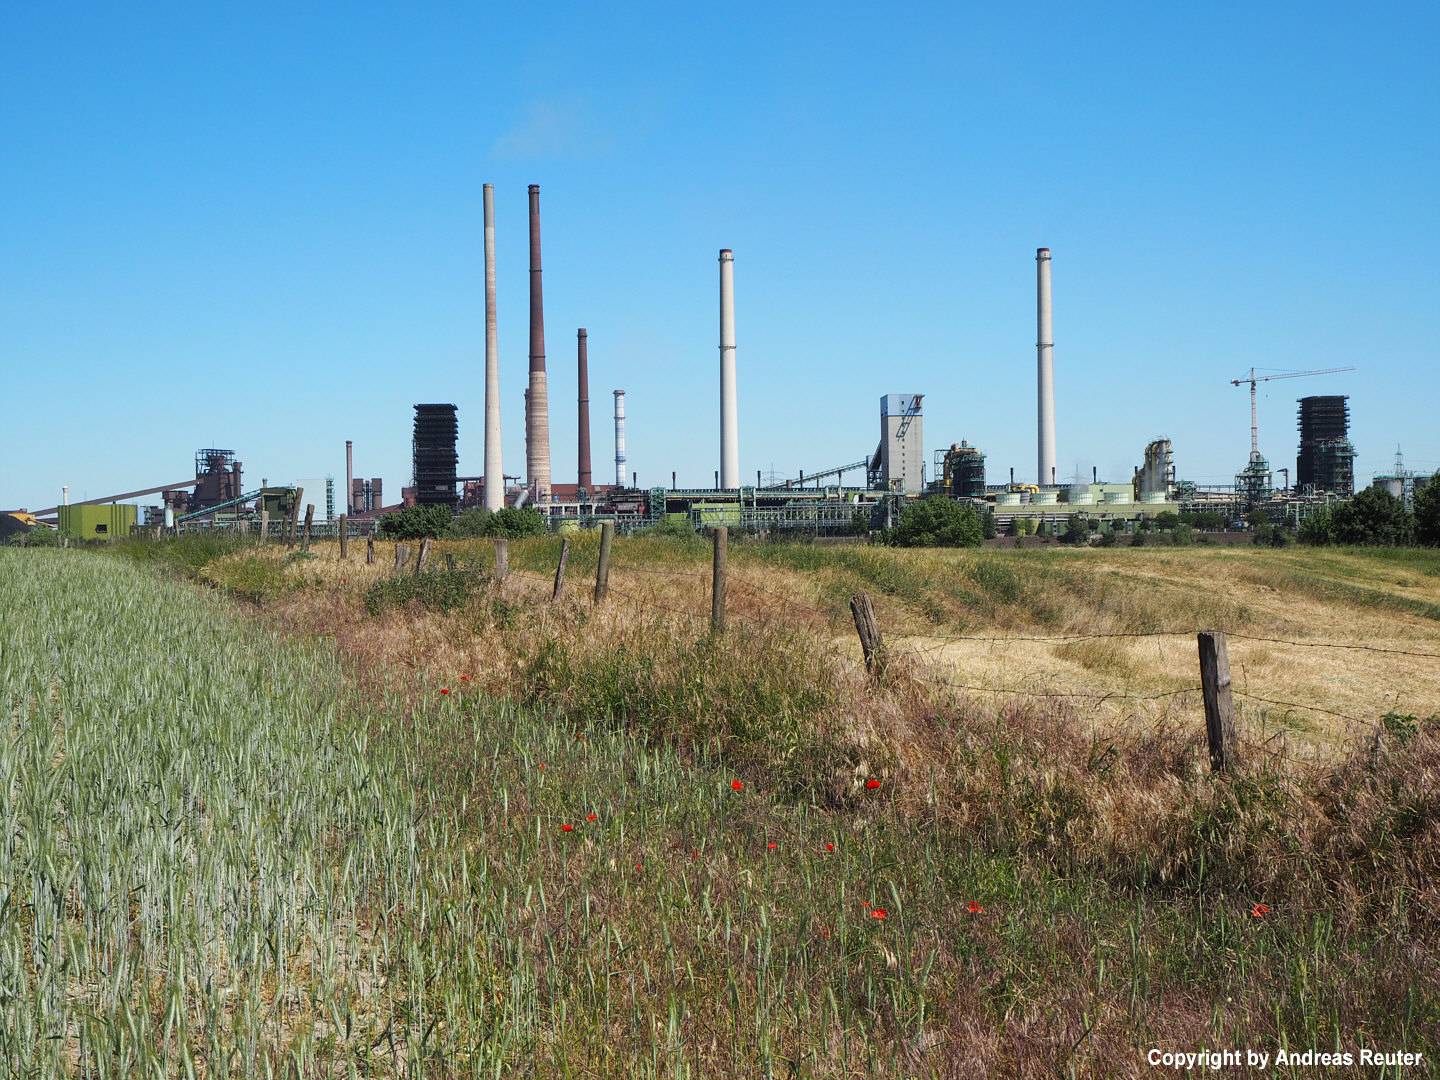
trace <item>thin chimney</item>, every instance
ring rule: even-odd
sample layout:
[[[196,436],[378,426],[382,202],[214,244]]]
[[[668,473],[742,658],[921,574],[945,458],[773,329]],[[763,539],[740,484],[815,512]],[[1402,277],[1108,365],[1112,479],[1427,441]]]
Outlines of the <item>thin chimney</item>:
[[[548,500],[551,490],[551,475],[549,445],[543,305],[541,274],[541,248],[538,185],[529,185],[530,326],[529,389],[527,400],[527,475],[538,496]]]
[[[577,330],[578,372],[578,486],[589,491],[593,485],[591,462],[588,381],[587,332],[583,327]]]

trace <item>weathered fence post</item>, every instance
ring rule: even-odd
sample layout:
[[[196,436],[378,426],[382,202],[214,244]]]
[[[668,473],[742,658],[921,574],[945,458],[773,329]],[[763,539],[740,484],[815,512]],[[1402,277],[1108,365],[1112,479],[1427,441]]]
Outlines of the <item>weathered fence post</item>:
[[[314,511],[314,504],[307,504],[304,521],[302,547],[302,551],[308,552],[310,547],[312,532],[312,526]]]
[[[304,487],[296,487],[291,513],[282,527],[282,538],[286,541],[287,547],[293,547],[295,543],[301,503],[303,498]]]
[[[348,516],[342,514],[339,518],[339,540],[340,558],[348,560]]]
[[[446,569],[452,571],[456,569],[456,558],[453,552],[447,552],[445,555]]]
[[[712,633],[719,635],[724,633],[725,625],[725,606],[728,536],[728,526],[721,525],[714,529],[714,540],[712,586],[712,606],[711,625]]]
[[[372,566],[375,562],[375,544],[373,535],[367,537],[366,563]]]
[[[564,578],[569,554],[570,542],[568,538],[562,538],[562,544],[552,592],[552,602],[558,601],[563,591],[564,585]]]
[[[1217,631],[1205,631],[1198,634],[1199,661],[1206,720],[1206,732],[1213,772],[1227,772],[1234,766],[1236,759],[1236,735],[1230,671],[1225,633]]]
[[[418,575],[426,569],[430,555],[432,540],[429,536],[421,539],[418,556],[414,572]]]
[[[878,678],[883,669],[883,639],[876,617],[871,599],[866,591],[852,595],[850,605],[854,622],[861,646],[867,671]]]
[[[269,534],[269,510],[262,510],[260,514],[260,542],[263,544],[268,542]]]
[[[397,572],[403,569],[408,564],[410,552],[409,545],[402,543],[397,543],[395,549],[395,569]]]
[[[497,583],[502,583],[508,574],[508,539],[496,539],[495,544],[495,565],[494,578]]]
[[[613,522],[602,522],[601,527],[601,533],[599,557],[596,582],[594,593],[594,601],[598,603],[604,600],[608,592],[608,584],[614,527]]]

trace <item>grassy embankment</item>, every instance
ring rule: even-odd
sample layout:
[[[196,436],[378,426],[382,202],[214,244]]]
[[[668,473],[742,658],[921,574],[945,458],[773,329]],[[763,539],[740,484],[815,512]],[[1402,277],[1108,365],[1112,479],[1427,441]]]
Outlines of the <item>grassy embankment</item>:
[[[704,633],[704,553],[639,541],[618,543],[615,601],[596,610],[582,595],[594,548],[576,544],[572,599],[546,603],[554,542],[511,544],[518,573],[502,588],[471,572],[396,581],[378,567],[178,544],[135,549],[223,584],[302,639],[278,642],[210,598],[79,552],[0,554],[6,620],[42,627],[7,645],[3,673],[16,724],[0,747],[8,823],[31,819],[37,841],[0,869],[17,887],[6,958],[33,949],[33,963],[0,969],[52,1040],[16,1023],[8,1052],[79,1053],[81,1030],[96,1056],[203,1053],[211,1070],[248,1071],[269,1051],[307,1075],[346,1070],[469,1075],[505,1062],[578,1075],[1140,1075],[1148,1047],[1376,1045],[1437,1053],[1437,730],[1400,723],[1324,768],[1251,750],[1241,777],[1216,783],[1206,773],[1192,698],[1095,717],[1091,700],[970,695],[936,683],[951,668],[969,680],[964,652],[940,671],[900,648],[883,686],[869,687],[851,658],[843,602],[858,582],[876,593],[887,632],[933,646],[948,635],[1193,628],[1199,622],[1267,636],[1321,640],[1372,624],[1416,651],[1434,651],[1435,560],[1278,553],[1220,563],[1212,552],[1016,553],[1005,558],[797,548],[736,551],[731,632],[717,644]],[[1035,689],[1054,678],[1187,685],[1185,674],[1139,651],[1126,671],[1070,642],[1016,664]],[[86,882],[137,864],[130,921],[152,919],[126,954],[118,916]],[[209,867],[220,882],[211,927],[172,917]],[[1250,581],[1329,608],[1327,622],[1229,586]],[[83,778],[127,762],[135,780],[103,791],[79,814]],[[244,803],[248,834],[216,845],[215,809]],[[107,838],[91,823],[124,816],[146,816]],[[250,850],[291,852],[283,867],[250,862]],[[302,645],[314,633],[339,644],[334,652]]]

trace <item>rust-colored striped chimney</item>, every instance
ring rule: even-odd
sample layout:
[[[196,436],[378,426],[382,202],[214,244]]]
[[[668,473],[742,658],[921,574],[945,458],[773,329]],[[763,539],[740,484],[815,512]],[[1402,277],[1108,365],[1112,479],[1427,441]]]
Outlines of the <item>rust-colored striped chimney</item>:
[[[548,499],[551,491],[551,474],[548,429],[548,412],[541,271],[541,251],[538,185],[529,185],[530,324],[529,379],[526,425],[527,477],[539,497]]]
[[[578,372],[578,486],[590,491],[593,485],[591,459],[588,384],[587,332],[583,327],[577,330]]]

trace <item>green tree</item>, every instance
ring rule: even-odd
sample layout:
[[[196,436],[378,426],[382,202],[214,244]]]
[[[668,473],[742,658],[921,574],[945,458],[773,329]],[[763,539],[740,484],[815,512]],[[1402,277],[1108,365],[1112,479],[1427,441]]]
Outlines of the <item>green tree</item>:
[[[1417,543],[1434,546],[1440,546],[1440,474],[1436,474],[1426,485],[1416,492],[1414,498],[1415,537]]]
[[[912,503],[903,509],[890,538],[893,545],[905,547],[980,547],[983,541],[983,527],[980,514],[971,506],[959,503],[945,496],[931,496]]]
[[[1157,513],[1154,520],[1156,527],[1167,532],[1175,529],[1180,523],[1180,517],[1176,512],[1167,510]]]
[[[390,512],[381,518],[376,527],[376,536],[381,539],[402,541],[426,538],[437,539],[447,534],[454,517],[452,511],[445,505],[417,505]]]
[[[1371,487],[1361,491],[1352,500],[1333,507],[1335,542],[1343,544],[1389,546],[1404,546],[1415,542],[1415,518],[1405,510],[1402,501],[1383,488]]]
[[[1068,518],[1064,532],[1060,539],[1063,543],[1082,546],[1088,544],[1089,536],[1089,529],[1085,520],[1079,513],[1071,513]]]
[[[995,513],[993,509],[986,509],[982,516],[982,534],[984,539],[994,539],[998,536],[996,517]]]

